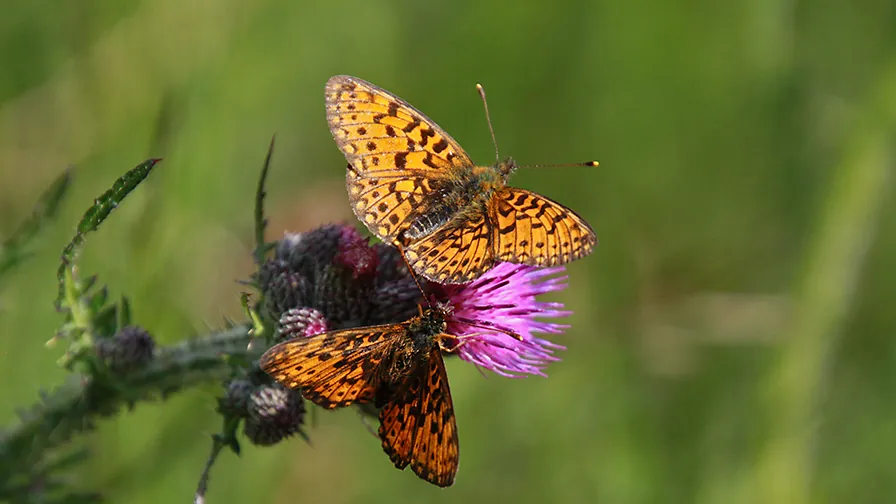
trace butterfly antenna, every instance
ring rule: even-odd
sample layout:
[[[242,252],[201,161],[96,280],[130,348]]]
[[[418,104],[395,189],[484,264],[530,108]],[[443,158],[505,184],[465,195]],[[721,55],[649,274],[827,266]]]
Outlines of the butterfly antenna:
[[[519,341],[523,341],[523,337],[519,334],[511,330],[506,329],[490,323],[477,323],[461,317],[455,317],[455,320],[460,323],[468,326],[486,330],[490,332],[498,332],[509,336]]]
[[[518,165],[519,168],[543,168],[566,167],[599,167],[599,161],[588,161],[586,162],[576,163],[554,164],[536,164]]]
[[[487,123],[488,125],[495,149],[496,159],[497,163],[500,159],[499,150],[497,145],[496,138],[490,117],[486,96],[483,86],[477,82],[476,86],[483,103],[485,111]]]

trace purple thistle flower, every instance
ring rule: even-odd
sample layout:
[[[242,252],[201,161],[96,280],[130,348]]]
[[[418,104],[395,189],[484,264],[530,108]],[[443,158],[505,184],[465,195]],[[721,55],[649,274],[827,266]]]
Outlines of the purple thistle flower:
[[[535,333],[560,334],[570,326],[539,320],[539,318],[554,318],[568,316],[571,312],[563,310],[563,303],[536,301],[539,294],[565,289],[568,275],[556,276],[566,271],[563,266],[545,268],[507,263],[501,263],[471,283],[464,285],[444,285],[430,284],[436,292],[436,299],[447,300],[453,307],[453,314],[449,319],[447,332],[459,337],[454,350],[461,359],[489,369],[502,376],[516,378],[526,374],[546,376],[543,370],[548,363],[560,359],[553,355],[554,351],[565,347],[537,337]],[[521,339],[514,338],[511,334],[517,334]]]
[[[334,263],[339,264],[351,270],[354,279],[367,278],[373,277],[376,273],[379,263],[379,258],[375,249],[368,244],[368,240],[361,235],[356,228],[346,225],[342,230],[339,240],[336,254],[334,258]]]
[[[281,339],[289,339],[297,337],[309,337],[325,333],[329,330],[326,318],[320,311],[312,308],[293,308],[283,313],[280,318],[279,323],[279,331]]]
[[[260,286],[266,293],[270,316],[279,321],[281,338],[315,335],[326,331],[405,321],[417,314],[419,303],[426,303],[396,248],[381,244],[372,246],[354,227],[346,225],[329,225],[297,235],[287,235],[278,246],[276,256],[263,266],[258,278]],[[507,263],[500,263],[477,279],[466,285],[442,285],[419,278],[420,283],[431,302],[450,304],[447,333],[458,337],[453,341],[448,339],[449,350],[463,359],[507,377],[520,377],[527,374],[545,376],[544,369],[548,363],[559,360],[553,352],[566,348],[536,336],[540,334],[561,334],[568,326],[540,319],[569,316],[562,303],[537,301],[537,295],[565,289],[567,278],[564,267],[544,268]]]

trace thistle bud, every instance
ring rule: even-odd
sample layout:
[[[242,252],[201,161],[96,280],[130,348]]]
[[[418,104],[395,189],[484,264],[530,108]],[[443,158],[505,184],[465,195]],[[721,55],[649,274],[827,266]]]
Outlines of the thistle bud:
[[[304,400],[299,392],[287,388],[275,383],[259,387],[249,396],[248,407],[248,417],[244,424],[244,433],[253,444],[263,446],[272,445],[301,431],[305,413]]]
[[[113,373],[123,373],[136,370],[144,366],[153,359],[154,341],[149,332],[142,328],[135,326],[127,326],[118,331],[113,337],[100,340],[97,344],[96,351],[99,358],[103,360]]]

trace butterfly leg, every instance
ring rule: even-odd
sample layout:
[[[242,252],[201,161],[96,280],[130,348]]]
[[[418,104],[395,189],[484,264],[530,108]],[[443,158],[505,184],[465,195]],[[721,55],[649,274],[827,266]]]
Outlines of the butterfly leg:
[[[514,331],[507,329],[501,327],[486,321],[475,321],[461,317],[455,317],[456,321],[462,324],[494,332],[505,334],[519,341],[523,341],[523,337]],[[489,334],[487,333],[478,333],[481,334]]]
[[[401,244],[395,243],[395,247],[398,249],[399,253],[403,260],[407,268],[410,275],[414,281],[425,301],[426,298],[426,294],[421,285],[414,270],[409,263],[405,254],[404,248]]]
[[[483,333],[476,333],[463,336],[459,336],[445,333],[447,334],[442,334],[439,340],[439,345],[441,350],[447,353],[454,353],[462,346],[470,341],[470,338],[481,335]],[[446,345],[446,341],[450,341],[452,345]]]
[[[440,348],[447,353],[455,353],[460,348],[466,344],[474,341],[476,337],[489,335],[495,333],[487,332],[478,332],[460,336],[448,334],[443,334],[439,342]],[[515,349],[490,341],[482,343],[495,347],[513,351]],[[444,344],[446,339],[454,343],[450,347]]]

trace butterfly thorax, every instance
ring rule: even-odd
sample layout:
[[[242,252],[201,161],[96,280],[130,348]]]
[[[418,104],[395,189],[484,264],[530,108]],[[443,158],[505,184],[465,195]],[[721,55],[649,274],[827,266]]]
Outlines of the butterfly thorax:
[[[407,333],[407,337],[413,349],[415,356],[423,360],[428,360],[430,354],[433,349],[438,347],[438,336],[445,332],[447,327],[446,316],[447,312],[442,306],[438,305],[424,309],[421,315],[412,319],[409,323]]]
[[[407,322],[405,334],[396,342],[388,359],[381,364],[379,381],[381,385],[378,390],[375,400],[376,405],[382,405],[410,384],[410,380],[414,380],[424,370],[432,352],[438,350],[438,336],[444,332],[447,327],[444,310],[438,307],[425,309],[423,314],[414,318]]]
[[[453,191],[449,197],[456,208],[477,211],[484,209],[493,196],[495,192],[505,187],[508,177],[516,168],[515,163],[510,157],[493,165],[483,166],[474,166],[462,171],[455,176]]]
[[[507,178],[516,168],[516,164],[510,157],[493,165],[483,166],[472,165],[458,170],[448,178],[445,185],[436,192],[439,196],[437,201],[426,213],[416,216],[404,234],[405,242],[420,239],[453,222],[461,223],[487,212],[487,205],[495,193],[506,185]]]
[[[470,195],[476,196],[476,199],[487,201],[494,192],[505,186],[510,174],[516,170],[516,166],[515,161],[511,158],[506,158],[493,165],[481,166],[472,166],[469,170],[462,173],[458,178],[461,186],[465,186],[463,192]]]

